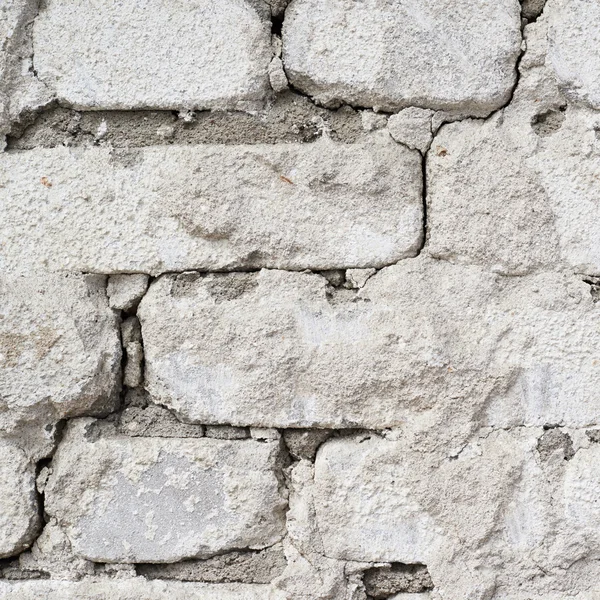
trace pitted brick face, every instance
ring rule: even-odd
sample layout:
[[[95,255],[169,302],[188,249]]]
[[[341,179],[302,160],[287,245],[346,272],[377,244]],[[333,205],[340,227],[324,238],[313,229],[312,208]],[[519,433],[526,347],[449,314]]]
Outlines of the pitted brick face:
[[[257,107],[265,101],[268,89],[267,67],[271,58],[269,23],[250,2],[243,0],[211,1],[183,0],[170,4],[155,0],[132,3],[107,0],[95,3],[93,10],[86,1],[48,0],[35,21],[33,37],[37,77],[65,103],[82,109],[191,109]]]
[[[326,105],[344,103],[393,111],[410,106],[457,112],[464,115],[485,115],[508,101],[515,80],[515,64],[521,40],[518,0],[490,2],[486,0],[414,0],[407,2],[332,0],[296,0],[288,7],[283,32],[283,58],[292,84]]]
[[[187,558],[203,558],[232,549],[268,547],[281,540],[284,534],[283,512],[285,505],[275,473],[278,443],[258,443],[251,440],[236,443],[222,440],[125,437],[117,436],[98,439],[87,432],[92,423],[84,421],[76,421],[69,427],[46,487],[47,511],[64,529],[76,554],[96,562],[146,563],[151,562],[174,562]]]

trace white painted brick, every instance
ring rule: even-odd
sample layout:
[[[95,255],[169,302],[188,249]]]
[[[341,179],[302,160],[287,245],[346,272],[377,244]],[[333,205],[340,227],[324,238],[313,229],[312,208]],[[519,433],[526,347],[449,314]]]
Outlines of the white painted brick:
[[[40,523],[40,518],[35,485],[35,467],[26,455],[24,451],[15,444],[0,439],[0,558],[17,554],[25,549],[34,539],[37,534]]]
[[[600,31],[598,27],[600,20],[600,4],[592,0],[548,0],[544,12],[548,15],[549,29],[549,62],[569,98],[575,101],[582,102],[595,109],[600,109]]]
[[[188,583],[172,581],[148,581],[141,577],[134,579],[125,579],[75,582],[71,581],[53,581],[49,580],[16,582],[0,582],[0,599],[5,600],[65,600],[141,600],[211,600],[286,600],[286,596],[281,592],[268,585],[220,584]]]
[[[528,51],[521,63],[522,75],[512,103],[501,113],[486,121],[467,120],[444,125],[434,140],[427,159],[428,254],[454,262],[484,265],[494,271],[511,275],[518,275],[538,270],[566,269],[579,273],[600,274],[600,246],[597,242],[597,225],[600,215],[597,199],[600,192],[600,150],[597,133],[600,129],[600,115],[586,106],[567,105],[563,83],[557,83],[547,52],[548,40],[559,43],[548,30],[547,21],[550,17],[556,22],[556,2],[548,2],[543,18],[526,28]],[[594,60],[585,56],[586,67],[593,70]]]
[[[552,510],[548,490],[558,487],[546,487],[544,474],[536,463],[535,443],[540,431],[517,431],[497,431],[471,443],[454,459],[422,451],[404,441],[389,441],[375,435],[329,441],[320,448],[315,464],[313,494],[317,528],[327,557],[357,561],[376,561],[426,564],[435,586],[435,598],[475,598],[494,585],[519,588],[511,578],[514,574],[535,568],[535,558],[544,562],[542,551],[532,559],[531,552],[553,533],[549,521]],[[481,568],[482,564],[489,565],[497,556],[502,568]]]
[[[508,101],[515,80],[515,66],[520,47],[520,8],[518,0],[411,0],[407,2],[395,2],[339,0],[295,0],[287,9],[283,32],[283,57],[288,77],[293,85],[324,103],[346,102],[355,105],[397,110],[411,105],[483,116]]]
[[[49,275],[28,277],[0,276],[0,431],[12,431],[14,427],[29,422],[45,424],[70,416],[102,412],[114,409],[118,392],[121,351],[118,325],[114,314],[108,307],[105,291],[105,278],[99,276],[61,275]]]
[[[598,469],[600,462],[600,448],[597,444],[589,448],[579,450],[567,466],[563,491],[564,513],[564,525],[560,529],[560,533],[569,535],[571,545],[580,547],[580,552],[591,559],[596,560],[600,558],[599,544],[600,540],[600,477]]]
[[[182,0],[166,3],[161,0],[144,0],[133,2],[122,2],[115,0],[96,0],[92,6],[85,0],[48,0],[35,21],[34,34],[35,69],[41,81],[54,92],[60,101],[78,108],[99,109],[249,108],[263,103],[269,87],[267,70],[272,56],[270,45],[270,24],[247,0]]]
[[[77,555],[99,562],[171,562],[194,557],[203,558],[229,550],[247,548],[259,549],[272,545],[283,537],[285,501],[280,492],[276,472],[279,448],[278,442],[232,441],[201,438],[137,438],[103,435],[96,440],[93,419],[71,422],[66,436],[53,461],[53,470],[46,487],[46,511],[57,520],[68,536]]]
[[[565,120],[558,131],[535,142],[530,123],[536,112],[520,114],[517,122],[495,119],[485,122],[468,121],[447,125],[436,138],[428,159],[428,220],[430,236],[427,251],[434,256],[456,262],[480,264],[502,273],[521,274],[541,269],[550,269],[562,265],[576,272],[600,274],[600,247],[597,243],[596,225],[600,217],[597,201],[600,183],[596,175],[600,167],[600,152],[594,148],[594,128],[600,126],[600,119],[590,112],[573,108],[567,111]],[[516,136],[514,126],[521,125],[520,133]]]
[[[475,423],[501,426],[553,423],[583,425],[600,422],[600,405],[595,397],[600,375],[596,358],[600,335],[597,325],[598,311],[587,285],[578,277],[550,273],[517,279],[497,277],[485,270],[421,258],[403,261],[376,274],[357,292],[329,289],[326,279],[317,275],[264,270],[256,274],[163,276],[152,285],[138,309],[145,346],[146,386],[153,396],[183,417],[197,422],[280,427],[415,427],[420,430],[452,420],[470,428]]]
[[[316,269],[378,267],[416,254],[422,239],[422,177],[419,155],[395,144],[386,134],[361,144],[339,144],[326,140],[304,145],[210,146],[154,147],[132,150],[124,156],[108,148],[44,149],[0,155],[0,211],[3,216],[4,243],[0,249],[0,267],[6,271],[57,270],[112,273],[141,272],[152,274],[170,271],[254,268]]]

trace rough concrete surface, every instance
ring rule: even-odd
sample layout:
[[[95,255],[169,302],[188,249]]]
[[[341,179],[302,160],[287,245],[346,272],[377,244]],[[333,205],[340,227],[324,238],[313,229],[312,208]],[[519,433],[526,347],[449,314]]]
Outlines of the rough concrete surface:
[[[364,575],[363,580],[367,594],[375,599],[384,598],[388,598],[398,593],[420,593],[433,588],[433,583],[427,569],[424,565],[408,565],[398,563],[385,567],[380,567],[367,570]]]
[[[115,148],[145,147],[160,144],[176,145],[209,143],[216,144],[265,144],[315,141],[324,134],[335,140],[349,143],[358,141],[365,132],[362,121],[365,114],[375,119],[382,117],[370,111],[358,112],[347,106],[332,111],[316,106],[307,98],[296,93],[281,93],[268,108],[250,113],[239,111],[200,111],[196,112],[150,111],[77,111],[61,107],[51,107],[39,113],[33,121],[14,126],[8,141],[9,150],[22,150],[44,147],[91,145],[109,145]]]
[[[508,100],[515,82],[515,66],[521,44],[519,0],[412,0],[408,2],[333,0],[295,0],[287,8],[283,29],[283,60],[291,84],[324,104],[348,103],[352,105],[392,110],[413,106],[480,116],[485,116]]]
[[[388,128],[394,140],[407,146],[412,149],[417,149],[424,154],[429,148],[433,139],[432,120],[435,111],[413,107],[407,108],[392,116],[388,119]]]
[[[125,362],[123,369],[123,385],[131,388],[135,388],[141,386],[143,382],[143,350],[140,324],[138,318],[133,316],[124,320],[121,325],[121,341],[123,346]]]
[[[110,307],[117,310],[129,311],[137,306],[147,289],[148,285],[148,276],[143,274],[132,274],[118,275],[113,275],[108,278],[107,291]]]
[[[46,0],[34,24],[33,43],[37,76],[64,103],[82,109],[151,109],[250,108],[263,102],[269,89],[267,70],[271,57],[269,22],[247,0],[228,0],[215,3],[208,0],[183,0],[167,5],[160,0],[145,0],[141,3],[124,3],[107,0],[95,2],[93,11],[86,1]]]
[[[52,100],[52,94],[35,76],[33,70],[33,51],[31,35],[31,26],[37,12],[37,0],[4,0],[0,8],[0,150],[4,148],[4,136],[11,130],[13,122],[18,122],[23,116],[45,105]]]
[[[0,581],[0,599],[5,600],[64,600],[131,600],[190,600],[285,600],[285,595],[266,585],[222,584],[217,585],[211,584],[176,582],[146,581],[143,577],[109,582],[103,581],[81,582],[55,581],[31,581],[8,584]]]
[[[121,433],[135,437],[192,438],[203,437],[206,429],[200,425],[191,425],[180,422],[168,409],[154,405],[143,407],[131,406],[125,408],[120,414],[118,426]],[[207,437],[218,437],[211,436],[207,433]]]
[[[597,2],[586,0],[548,0],[546,10],[549,20],[548,38],[549,42],[549,61],[565,94],[577,102],[581,102],[595,109],[600,109],[600,32],[597,26],[600,16],[600,7]]]
[[[56,518],[70,540],[75,554],[97,562],[174,562],[185,558],[210,556],[223,551],[242,548],[263,548],[278,542],[284,534],[284,517],[285,500],[281,494],[276,473],[279,449],[278,443],[234,442],[204,439],[173,439],[109,436],[98,439],[93,434],[93,420],[72,421],[53,461],[53,469],[45,489],[47,513]]]
[[[205,560],[192,560],[164,565],[146,564],[137,565],[136,570],[138,574],[150,579],[159,579],[229,583],[233,582],[266,584],[271,582],[284,571],[287,564],[281,543],[274,546],[260,551],[233,552],[216,556]]]
[[[105,277],[90,275],[47,275],[41,276],[0,276],[0,431],[10,432],[21,423],[36,423],[42,426],[70,416],[108,412],[115,408],[119,386],[121,351],[117,320],[108,306],[105,289]]]
[[[582,426],[600,421],[600,407],[594,398],[598,379],[596,351],[600,333],[596,325],[598,307],[593,301],[587,284],[578,277],[554,273],[514,279],[498,277],[481,268],[456,265],[422,258],[404,261],[377,274],[358,291],[334,288],[320,275],[265,270],[251,274],[167,275],[154,282],[138,308],[145,348],[145,385],[152,396],[188,422],[283,427],[404,427],[419,430],[450,420],[468,429],[475,423],[502,427],[554,423]]]
[[[595,533],[597,475],[589,466],[600,449],[580,450],[571,461],[541,465],[536,459],[536,442],[542,431],[534,428],[491,432],[468,445],[456,457],[443,459],[438,453],[423,453],[404,440],[387,439],[374,435],[326,442],[317,455],[312,494],[318,529],[326,556],[361,561],[385,561],[427,565],[436,594],[443,598],[484,597],[505,598],[516,578],[543,569],[548,575],[539,581],[520,580],[521,598],[530,598],[528,592],[558,589],[568,592],[587,589],[577,579],[576,571],[567,573],[564,569],[574,548],[581,552],[582,569],[594,572],[593,563],[597,537]],[[559,522],[569,523],[566,528],[556,529],[554,525]]]
[[[600,596],[600,58],[600,1],[589,0],[0,0],[0,600],[598,600]]]
[[[37,497],[35,487],[35,471],[24,451],[15,444],[0,439],[0,558],[17,554],[30,545],[37,535],[40,525],[40,518]]]
[[[379,267],[417,254],[422,238],[422,178],[419,154],[394,143],[387,134],[375,134],[369,143],[339,144],[327,139],[305,145],[225,146],[218,145],[165,147],[161,146],[131,150],[54,148],[0,155],[0,210],[4,213],[5,242],[0,250],[0,267],[18,272],[43,269],[110,273],[137,272],[156,274],[166,271],[247,269],[252,268],[325,269],[347,267]]]
[[[548,20],[556,17],[556,3],[548,2],[542,17],[525,29],[528,49],[521,63],[521,79],[513,102],[502,112],[485,121],[468,120],[443,126],[434,141],[427,158],[427,186],[428,252],[433,256],[454,262],[482,264],[499,273],[516,274],[562,267],[593,275],[600,272],[600,246],[596,243],[597,201],[600,185],[597,175],[600,165],[600,115],[583,105],[567,105],[569,91],[564,95],[554,73],[552,58],[547,56]],[[591,70],[598,61],[586,55],[586,63]]]

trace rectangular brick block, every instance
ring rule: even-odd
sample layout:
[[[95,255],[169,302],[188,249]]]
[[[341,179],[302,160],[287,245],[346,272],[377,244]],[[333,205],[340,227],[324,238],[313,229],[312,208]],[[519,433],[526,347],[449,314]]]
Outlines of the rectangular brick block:
[[[571,109],[566,114],[556,109],[547,110],[532,101],[526,105],[518,104],[506,110],[502,118],[485,121],[466,121],[446,125],[437,137],[428,158],[428,222],[430,234],[427,251],[433,256],[456,262],[480,264],[503,274],[518,275],[538,270],[564,267],[575,272],[600,274],[600,248],[597,243],[597,224],[600,218],[597,202],[600,186],[597,174],[600,168],[600,154],[589,147],[582,142],[598,125],[597,115],[586,109]]]
[[[474,115],[485,115],[508,100],[516,77],[515,67],[520,48],[520,8],[518,0],[413,0],[409,2],[396,2],[337,0],[297,0],[287,9],[283,32],[283,59],[290,80],[296,87],[313,96],[320,102],[335,106],[340,103],[396,110],[410,105]]]
[[[263,10],[260,15],[256,4],[242,0],[181,0],[168,4],[160,0],[145,0],[134,2],[119,2],[115,0],[99,0],[92,6],[85,0],[48,0],[35,20],[34,35],[35,68],[39,78],[63,103],[84,109],[147,109],[252,108],[263,102],[269,90],[267,70],[272,54],[270,43],[270,24]]]
[[[278,542],[284,535],[284,514],[286,503],[280,492],[277,475],[279,442],[233,441],[199,438],[133,438],[122,436],[95,436],[96,421],[80,419],[69,424],[67,433],[53,460],[52,471],[45,492],[46,499],[45,510],[58,521],[70,540],[75,553],[87,559],[102,562],[173,562],[187,558],[205,558],[228,550],[248,548],[260,549]]]
[[[0,431],[12,431],[15,426],[30,422],[45,424],[70,416],[103,412],[114,409],[119,389],[121,350],[118,324],[114,313],[109,309],[105,289],[105,278],[100,276],[64,275],[48,274],[44,276],[0,276]]]
[[[149,147],[124,151],[107,148],[41,149],[0,156],[0,211],[4,226],[3,244],[0,248],[0,267],[6,271],[57,270],[112,273],[141,272],[156,274],[167,271],[238,269],[263,267],[291,269],[323,269],[382,266],[416,254],[422,239],[422,177],[419,154],[398,145],[385,135],[361,144],[342,144],[325,140],[303,145],[295,144],[234,146],[218,145]]]
[[[600,401],[595,390],[600,382],[598,312],[586,283],[576,276],[545,274],[521,278],[492,277],[487,270],[420,258],[381,270],[358,291],[332,287],[321,275],[267,270],[250,274],[189,274],[162,276],[151,286],[138,311],[145,346],[146,388],[159,402],[177,411],[184,420],[206,423],[284,427],[416,427],[425,430],[437,423],[443,436],[447,422],[462,423],[468,432],[474,424],[502,426],[554,423],[585,425],[600,421]]]
[[[358,561],[379,561],[426,565],[440,598],[465,598],[496,583],[512,587],[514,574],[535,566],[535,559],[530,556],[532,549],[540,546],[552,534],[547,522],[552,512],[549,490],[557,490],[561,484],[546,485],[546,477],[536,462],[536,439],[541,429],[527,431],[496,431],[480,439],[475,439],[456,456],[449,458],[441,452],[423,452],[404,440],[391,441],[375,435],[333,440],[325,443],[320,449],[315,462],[312,490],[317,530],[322,541],[325,555],[331,558]],[[498,572],[480,567],[482,561],[487,564],[496,558],[503,566]],[[548,555],[541,549],[536,558],[547,565]]]
[[[66,600],[142,600],[286,600],[284,594],[267,585],[221,584],[212,584],[152,581],[148,581],[141,577],[134,579],[125,579],[98,581],[28,581],[8,583],[0,581],[0,599],[5,600]]]
[[[509,275],[520,275],[536,271],[565,269],[594,276],[600,274],[600,246],[597,241],[597,225],[600,220],[598,200],[600,193],[600,155],[596,132],[600,130],[597,110],[600,100],[600,47],[592,33],[600,16],[600,8],[596,2],[556,0],[545,4],[543,17],[525,29],[528,50],[520,64],[521,77],[512,102],[500,113],[485,121],[466,120],[447,124],[439,130],[427,158],[427,211],[428,233],[427,252],[432,256],[455,262],[484,265],[490,270]]]

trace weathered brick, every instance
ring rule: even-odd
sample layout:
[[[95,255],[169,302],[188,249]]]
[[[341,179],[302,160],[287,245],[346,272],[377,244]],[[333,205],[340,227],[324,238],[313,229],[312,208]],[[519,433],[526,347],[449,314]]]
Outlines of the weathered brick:
[[[44,269],[110,273],[232,269],[263,267],[293,269],[320,269],[381,266],[418,253],[422,237],[422,177],[419,154],[405,149],[384,135],[362,144],[340,144],[325,140],[306,145],[242,146],[151,147],[122,152],[105,148],[72,149],[56,147],[0,156],[0,210],[3,216],[4,243],[0,250],[0,268],[13,272]]]
[[[557,84],[547,55],[547,23],[543,20],[527,27],[527,43],[532,55],[526,55],[521,63],[521,78],[513,102],[501,113],[486,121],[469,120],[445,125],[434,140],[427,161],[427,181],[428,253],[435,257],[462,263],[480,264],[504,274],[517,275],[537,270],[568,269],[579,273],[600,274],[600,246],[597,242],[597,226],[600,216],[597,199],[600,192],[600,152],[597,140],[600,120],[596,112],[586,107],[568,106],[562,87]],[[554,3],[549,3],[543,14],[553,15]]]
[[[153,283],[138,309],[145,348],[147,390],[161,403],[177,411],[183,419],[197,422],[280,427],[386,427],[411,425],[425,430],[434,423],[461,422],[469,429],[474,423],[498,425],[561,423],[579,425],[600,422],[600,407],[595,390],[600,376],[595,358],[600,336],[596,323],[599,307],[593,303],[589,287],[579,277],[550,273],[516,279],[493,276],[487,270],[418,258],[382,270],[357,291],[332,288],[320,275],[264,270],[255,274],[165,275]]]
[[[596,200],[600,190],[600,182],[595,175],[600,167],[600,153],[582,142],[598,125],[597,116],[570,108],[560,130],[536,142],[526,137],[537,137],[529,125],[536,113],[525,114],[518,121],[522,126],[518,137],[513,134],[514,120],[503,125],[500,119],[484,122],[463,122],[446,126],[435,140],[428,161],[428,219],[430,235],[427,251],[434,256],[456,262],[481,264],[501,273],[520,274],[562,265],[576,272],[595,274],[600,272],[600,248],[596,242],[596,224],[600,216]]]
[[[193,557],[204,558],[227,550],[247,548],[258,549],[272,545],[283,537],[285,501],[280,492],[276,471],[278,462],[279,444],[250,441],[231,441],[202,438],[148,438],[95,435],[96,421],[81,420],[69,423],[68,431],[53,460],[52,472],[45,490],[47,513],[55,518],[66,533],[77,555],[99,562],[170,562]]]
[[[50,101],[52,96],[42,83],[34,76],[32,57],[33,50],[28,26],[36,16],[38,2],[34,0],[4,0],[0,6],[0,151],[4,149],[4,135],[10,131],[12,122],[19,120],[22,114],[34,110]]]
[[[102,0],[95,2],[93,10],[85,0],[48,0],[35,21],[34,32],[35,67],[39,79],[54,92],[61,102],[83,109],[159,108],[163,109],[250,108],[263,102],[269,89],[267,70],[272,56],[270,45],[270,22],[256,10],[258,5],[244,0],[225,0],[215,3],[208,0],[183,0],[167,4],[159,0],[145,0],[133,3]]]
[[[5,600],[38,600],[42,597],[46,600],[141,600],[210,600],[285,600],[286,596],[268,585],[216,584],[152,581],[140,577],[135,579],[125,579],[75,582],[67,581],[31,581],[8,583],[0,582],[0,599]]]
[[[29,422],[48,423],[70,416],[105,412],[114,408],[118,393],[121,352],[118,323],[113,313],[108,307],[105,291],[105,278],[100,276],[62,275],[49,275],[43,276],[0,276],[0,431],[11,431],[18,425]]]
[[[549,61],[569,99],[586,104],[595,109],[600,109],[600,34],[598,28],[600,17],[600,5],[592,0],[548,0],[544,12],[548,15],[549,29]]]
[[[513,574],[536,568],[530,552],[551,533],[551,526],[545,523],[552,513],[551,503],[546,494],[553,486],[545,487],[545,478],[535,461],[535,441],[539,431],[497,431],[475,440],[452,459],[440,453],[428,453],[412,446],[406,440],[390,441],[375,435],[327,441],[320,449],[315,463],[312,493],[317,529],[327,557],[357,561],[376,561],[426,565],[439,598],[483,597],[477,595],[496,585],[511,588]],[[484,569],[499,556],[501,569]],[[546,564],[541,551],[536,558]]]
[[[494,2],[483,0],[413,0],[409,2],[397,2],[338,0],[296,0],[287,8],[283,31],[284,64],[291,83],[324,104],[342,103],[396,110],[410,105],[475,115],[484,115],[508,101],[515,81],[515,66],[520,47],[520,8],[518,0],[501,0]]]
[[[600,479],[598,468],[600,461],[600,446],[596,445],[579,450],[572,458],[567,465],[562,499],[564,503],[564,520],[558,535],[568,536],[571,547],[577,547],[580,553],[593,560],[598,560],[600,556],[599,548],[600,538]]]
[[[26,548],[33,540],[38,532],[40,524],[40,517],[35,486],[35,467],[27,456],[17,445],[0,439],[0,558],[17,554]]]

